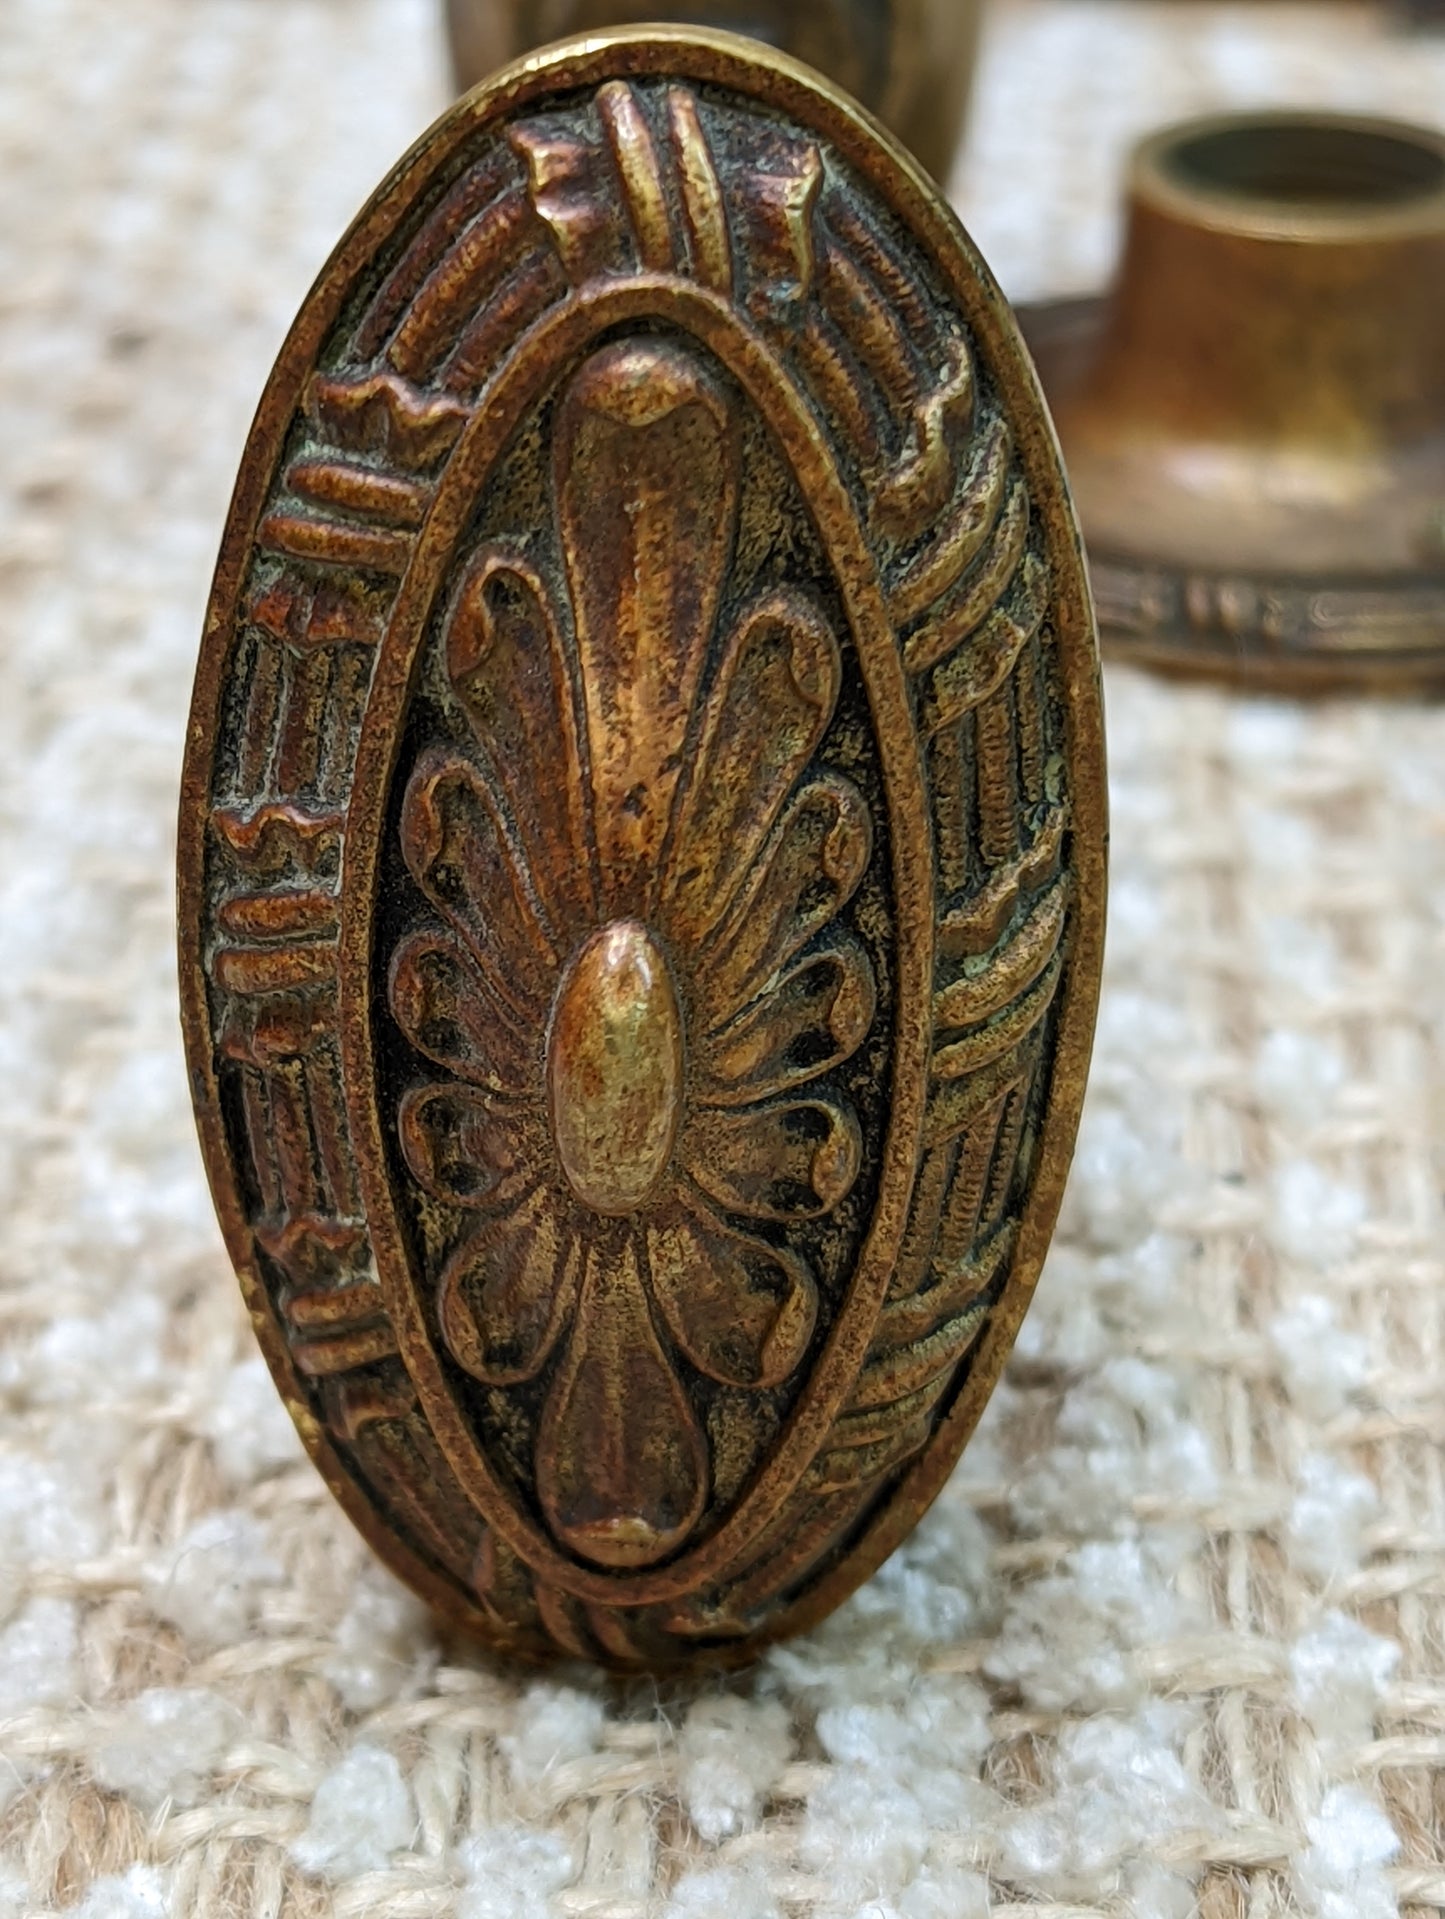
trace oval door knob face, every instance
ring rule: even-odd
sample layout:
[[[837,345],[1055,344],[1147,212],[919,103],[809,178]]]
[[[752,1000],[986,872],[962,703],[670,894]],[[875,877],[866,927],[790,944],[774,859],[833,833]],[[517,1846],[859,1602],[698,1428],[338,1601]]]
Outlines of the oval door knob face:
[[[197,680],[181,813],[181,942],[186,1031],[200,1127],[219,1212],[263,1348],[306,1442],[340,1500],[394,1567],[449,1616],[502,1647],[655,1667],[736,1658],[826,1612],[892,1550],[945,1478],[1004,1360],[1044,1254],[1072,1147],[1091,1038],[1103,920],[1104,786],[1094,639],[1076,532],[1051,432],[1009,314],[951,215],[909,160],[804,70],[722,35],[608,35],[534,57],[451,111],[399,167],[347,235],[303,309],[262,402],[230,513]]]

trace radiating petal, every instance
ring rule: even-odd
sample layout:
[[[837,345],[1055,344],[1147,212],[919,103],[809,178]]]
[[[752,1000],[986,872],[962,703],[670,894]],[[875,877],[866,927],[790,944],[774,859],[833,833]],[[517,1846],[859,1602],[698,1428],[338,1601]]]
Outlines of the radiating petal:
[[[877,1009],[873,970],[860,944],[842,935],[834,944],[797,964],[749,1008],[700,1042],[697,1053],[702,1080],[698,1096],[702,1103],[723,1106],[755,1103],[791,1087],[803,1085],[851,1057],[869,1031]]]
[[[513,1384],[534,1377],[550,1354],[563,1321],[575,1303],[581,1264],[581,1247],[566,1204],[552,1187],[537,1185],[511,1207],[482,1220],[455,1251],[444,1271],[438,1291],[438,1318],[451,1355],[471,1375],[489,1385]]]
[[[492,990],[525,1024],[543,1017],[557,972],[557,956],[542,925],[523,863],[503,824],[505,813],[498,796],[478,770],[440,749],[423,755],[409,782],[402,815],[402,843],[405,860],[417,883],[466,942]]]
[[[814,602],[794,590],[781,590],[754,606],[733,630],[707,701],[695,768],[683,797],[662,896],[669,935],[680,946],[696,940],[718,923],[763,846],[783,804],[806,767],[830,721],[838,696],[842,668],[837,642]]]
[[[817,1290],[811,1273],[795,1255],[723,1225],[705,1201],[695,1205],[682,1201],[661,1209],[648,1226],[648,1264],[653,1291],[673,1338],[694,1366],[716,1381],[743,1387],[769,1387],[790,1376],[803,1356],[817,1319]]]
[[[555,1537],[579,1556],[608,1567],[638,1567],[655,1563],[680,1545],[696,1525],[707,1495],[707,1451],[695,1413],[659,1341],[646,1299],[635,1232],[622,1229],[590,1243],[577,1316],[568,1346],[549,1393],[538,1438],[537,1477],[539,1499]]]
[[[411,1088],[401,1099],[398,1115],[399,1139],[408,1168],[426,1192],[448,1203],[471,1208],[490,1208],[516,1199],[527,1186],[536,1155],[529,1137],[536,1124],[527,1109],[501,1104],[477,1088],[459,1084],[440,1084]]]
[[[871,854],[871,824],[866,804],[856,788],[841,776],[829,775],[803,786],[788,805],[730,913],[709,940],[695,964],[702,1010],[709,1027],[714,1029],[746,1005],[785,968],[802,947],[846,905],[860,883]]]
[[[487,750],[489,764],[506,799],[539,898],[555,938],[566,946],[579,919],[595,918],[593,872],[574,686],[549,594],[537,572],[521,557],[490,547],[477,556],[452,611],[447,634],[447,661],[452,683]]]
[[[682,1142],[682,1162],[697,1185],[725,1210],[762,1219],[784,1221],[819,1216],[832,1210],[852,1188],[861,1165],[861,1139],[856,1119],[849,1109],[819,1098],[727,1112],[702,1110],[695,1115]]]
[[[394,1016],[413,1047],[461,1077],[500,1093],[521,1097],[541,1087],[543,1033],[540,1025],[523,1026],[512,1010],[493,991],[468,951],[452,936],[419,933],[408,937],[396,951],[390,970],[389,997]]]
[[[581,367],[563,398],[555,438],[555,488],[581,666],[597,838],[608,918],[647,914],[734,537],[739,479],[739,435],[731,407],[695,355],[679,344],[633,339],[601,348]]]

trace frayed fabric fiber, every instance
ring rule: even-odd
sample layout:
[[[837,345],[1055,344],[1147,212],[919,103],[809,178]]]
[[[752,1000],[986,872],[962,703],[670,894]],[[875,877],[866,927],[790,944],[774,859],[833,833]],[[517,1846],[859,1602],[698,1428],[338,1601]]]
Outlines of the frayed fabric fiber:
[[[203,1188],[176,1028],[170,859],[185,705],[218,532],[251,410],[290,316],[345,220],[444,101],[439,8],[420,0],[11,0],[0,67],[0,1056],[8,1096],[0,1136],[0,1919],[973,1919],[1187,1919],[1382,1919],[1445,1912],[1445,1150],[1445,712],[1383,701],[1298,705],[1108,675],[1115,861],[1106,988],[1086,1118],[1060,1233],[1008,1373],[957,1473],[915,1536],[830,1622],[735,1677],[659,1687],[570,1668],[525,1673],[447,1639],[366,1552],[308,1465],[250,1336]],[[970,143],[952,185],[970,229],[1014,298],[1090,290],[1110,269],[1119,161],[1137,131],[1204,108],[1300,100],[1439,121],[1445,41],[1407,40],[1351,5],[1110,6],[1101,0],[1001,0],[990,21]]]

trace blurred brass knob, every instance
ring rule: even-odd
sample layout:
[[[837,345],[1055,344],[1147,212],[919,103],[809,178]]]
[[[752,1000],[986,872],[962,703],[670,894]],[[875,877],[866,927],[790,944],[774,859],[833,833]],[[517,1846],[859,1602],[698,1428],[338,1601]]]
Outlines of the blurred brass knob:
[[[473,87],[507,62],[566,35],[662,20],[745,34],[800,59],[826,75],[888,124],[936,178],[946,182],[963,127],[976,53],[983,0],[445,0],[457,88]]]
[[[1041,312],[1025,320],[1053,407],[1086,534],[1102,622],[1113,648],[1162,666],[1296,686],[1373,682],[1397,686],[1445,680],[1445,136],[1387,122],[1310,114],[1250,114],[1190,123],[1147,139],[1130,168],[1127,246],[1118,278],[1107,300]]]

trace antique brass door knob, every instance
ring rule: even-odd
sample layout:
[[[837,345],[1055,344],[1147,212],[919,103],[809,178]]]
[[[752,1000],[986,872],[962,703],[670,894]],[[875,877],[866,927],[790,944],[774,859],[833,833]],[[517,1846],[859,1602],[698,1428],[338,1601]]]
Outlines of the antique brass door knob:
[[[1054,410],[1089,547],[1101,622],[1113,648],[1158,665],[1288,686],[1376,683],[1399,687],[1445,679],[1445,135],[1389,123],[1325,115],[1254,114],[1190,123],[1146,140],[1131,165],[1128,234],[1121,274],[1109,297],[1024,316]]]
[[[983,0],[539,0],[445,0],[454,74],[459,90],[470,88],[510,61],[547,42],[588,31],[661,20],[744,33],[814,66],[885,121],[939,181],[947,179],[963,126],[976,56]]]
[[[1002,1365],[1041,1263],[1069,1161],[1091,1040],[1103,919],[1105,802],[1095,644],[1077,537],[1055,444],[1010,315],[940,196],[840,93],[738,38],[682,31],[595,37],[524,61],[454,108],[400,165],[346,236],[302,310],[261,403],[227,525],[196,684],[181,811],[180,914],[185,1027],[200,1129],[219,1212],[262,1346],[308,1446],[340,1501],[395,1568],[449,1616],[500,1647],[654,1667],[738,1657],[826,1612],[893,1548],[946,1476]]]

